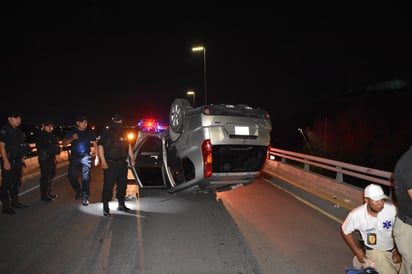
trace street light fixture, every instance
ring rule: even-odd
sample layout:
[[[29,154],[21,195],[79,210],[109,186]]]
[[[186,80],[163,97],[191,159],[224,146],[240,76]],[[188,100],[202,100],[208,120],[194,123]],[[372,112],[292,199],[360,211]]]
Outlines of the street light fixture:
[[[302,129],[303,128],[298,128],[298,130],[301,134],[304,140],[306,146],[307,146],[310,151],[312,150],[310,145]]]
[[[192,97],[193,107],[195,107],[195,95],[196,97],[195,91],[187,91],[187,95],[191,95]]]
[[[203,61],[204,69],[203,67],[204,77],[204,104],[207,104],[207,83],[206,74],[207,76],[206,69],[206,48],[203,46],[196,46],[198,47],[193,47],[192,50],[194,52],[203,51]]]

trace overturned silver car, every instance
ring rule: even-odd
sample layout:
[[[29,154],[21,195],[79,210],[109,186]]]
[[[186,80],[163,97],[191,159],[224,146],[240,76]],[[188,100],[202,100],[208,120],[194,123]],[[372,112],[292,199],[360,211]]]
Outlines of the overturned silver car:
[[[135,154],[135,166],[131,168],[134,180],[138,183],[140,188],[166,188],[169,192],[190,191],[223,191],[251,183],[259,174],[265,162],[270,144],[271,121],[268,113],[262,109],[250,107],[246,105],[227,105],[223,104],[215,105],[211,104],[193,108],[188,100],[179,98],[174,100],[170,108],[169,117],[169,126],[167,131],[159,133],[140,132],[133,149]]]

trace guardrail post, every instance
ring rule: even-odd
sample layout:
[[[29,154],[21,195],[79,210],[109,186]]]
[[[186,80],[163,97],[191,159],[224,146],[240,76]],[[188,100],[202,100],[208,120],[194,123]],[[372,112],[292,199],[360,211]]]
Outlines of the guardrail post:
[[[336,181],[342,183],[343,181],[343,173],[341,172],[337,172],[336,175]],[[338,170],[342,170],[342,168],[338,166],[336,166],[337,171]]]
[[[304,170],[308,172],[310,171],[310,166],[307,159],[304,159],[305,163],[304,164]]]

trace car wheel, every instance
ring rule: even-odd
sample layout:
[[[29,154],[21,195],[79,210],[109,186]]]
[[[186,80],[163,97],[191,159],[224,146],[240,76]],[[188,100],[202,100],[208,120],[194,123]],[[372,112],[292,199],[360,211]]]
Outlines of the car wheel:
[[[169,131],[171,140],[174,141],[179,138],[181,133],[182,133],[183,127],[183,122],[186,111],[190,106],[190,102],[186,99],[178,98],[173,101],[170,108],[169,117]]]

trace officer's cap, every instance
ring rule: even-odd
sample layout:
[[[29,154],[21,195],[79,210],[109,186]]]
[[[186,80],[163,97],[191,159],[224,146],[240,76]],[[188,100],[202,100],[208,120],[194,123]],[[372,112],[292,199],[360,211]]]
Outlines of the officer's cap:
[[[112,119],[114,121],[118,122],[122,120],[123,120],[123,118],[121,114],[115,114]]]

